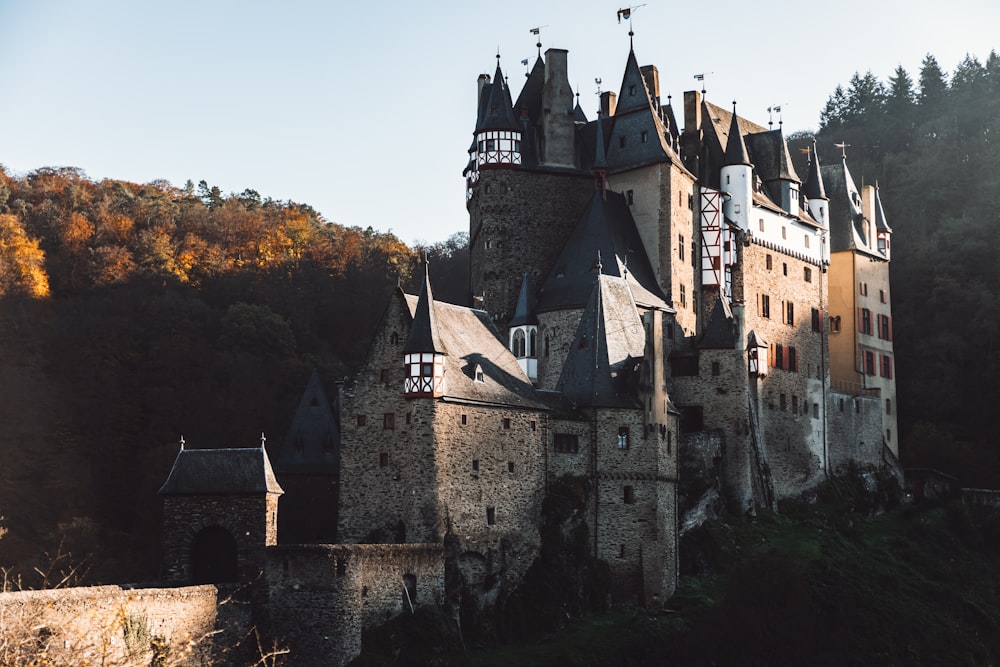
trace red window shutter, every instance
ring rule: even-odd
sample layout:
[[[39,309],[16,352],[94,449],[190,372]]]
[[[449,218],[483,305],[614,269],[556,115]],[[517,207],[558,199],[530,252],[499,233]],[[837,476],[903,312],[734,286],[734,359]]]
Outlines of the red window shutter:
[[[892,341],[892,320],[891,316],[886,316],[886,329],[887,327],[886,336],[886,340]]]
[[[863,333],[863,321],[862,317],[863,313],[862,314],[863,309],[859,307],[857,309],[857,322],[858,332]]]

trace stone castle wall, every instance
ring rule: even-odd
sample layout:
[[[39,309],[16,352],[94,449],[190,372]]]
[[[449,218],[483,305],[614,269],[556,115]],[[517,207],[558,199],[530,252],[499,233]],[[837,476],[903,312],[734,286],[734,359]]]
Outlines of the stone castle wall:
[[[214,656],[213,633],[216,629],[218,590],[211,585],[177,588],[149,588],[135,589],[119,586],[106,586],[0,593],[0,643],[4,644],[3,664],[43,664],[35,661],[43,654],[47,660],[44,664],[103,665],[151,664],[155,645],[170,653],[171,664],[186,665],[211,664]]]
[[[882,436],[882,418],[881,399],[877,394],[867,395],[859,395],[841,392],[830,392],[828,406],[829,424],[828,445],[830,473],[836,474],[852,463],[862,466],[881,467],[883,443]]]
[[[362,631],[422,606],[441,606],[444,602],[444,552],[441,544],[409,544],[400,545],[281,545],[268,549],[268,611],[271,630],[288,645],[294,665],[345,665],[361,652]]]

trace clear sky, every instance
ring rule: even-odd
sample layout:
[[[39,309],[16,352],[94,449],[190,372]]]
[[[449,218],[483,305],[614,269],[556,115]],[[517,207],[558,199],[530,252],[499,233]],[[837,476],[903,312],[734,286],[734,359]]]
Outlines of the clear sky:
[[[569,49],[569,76],[589,117],[594,117],[598,76],[605,91],[619,89],[629,43],[627,22],[615,21],[620,4],[580,0],[479,2],[354,2],[219,0],[0,0],[0,163],[18,175],[43,166],[76,166],[95,179],[112,178],[142,183],[162,178],[176,185],[204,180],[228,193],[253,188],[266,197],[311,204],[332,222],[393,231],[405,241],[439,241],[467,228],[462,173],[474,127],[476,78],[482,72],[493,73],[497,49],[515,97],[525,77],[521,60],[537,55],[530,29],[540,25],[542,46]],[[884,82],[900,64],[916,79],[923,56],[931,52],[949,73],[968,52],[983,60],[999,45],[1000,5],[996,0],[891,2],[887,0],[683,2],[652,0],[634,11],[635,51],[640,63],[659,67],[662,95],[673,93],[679,121],[683,91],[701,87],[692,76],[705,72],[708,99],[723,106],[737,100],[740,114],[765,125],[768,106],[781,105],[785,132],[817,128],[819,112],[836,85],[869,68]]]

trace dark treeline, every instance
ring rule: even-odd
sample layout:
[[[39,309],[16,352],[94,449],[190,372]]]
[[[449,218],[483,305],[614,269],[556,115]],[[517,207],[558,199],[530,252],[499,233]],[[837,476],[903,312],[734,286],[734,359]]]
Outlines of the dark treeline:
[[[253,190],[227,196],[204,182],[178,189],[163,181],[142,185],[112,180],[94,182],[76,168],[44,168],[17,178],[0,171],[0,298],[0,395],[6,432],[0,434],[5,460],[0,480],[0,513],[9,532],[0,542],[0,565],[22,562],[65,536],[65,548],[80,553],[101,552],[93,578],[101,580],[155,576],[157,489],[164,480],[182,435],[191,447],[253,446],[265,432],[271,445],[281,441],[312,368],[317,368],[329,387],[358,366],[391,290],[399,284],[412,291],[422,255],[428,255],[440,298],[464,302],[468,267],[467,241],[463,233],[428,247],[410,248],[392,234],[328,223],[307,205],[265,199]]]
[[[906,465],[935,467],[959,477],[963,484],[1000,488],[1000,446],[992,419],[1000,401],[1000,207],[1000,57],[993,51],[984,62],[968,55],[949,77],[932,55],[926,56],[915,78],[899,66],[884,83],[870,72],[853,75],[847,88],[838,86],[824,107],[817,139],[823,163],[841,159],[833,143],[847,143],[848,164],[856,180],[871,184],[877,180],[890,224],[894,229],[891,272],[902,457]]]

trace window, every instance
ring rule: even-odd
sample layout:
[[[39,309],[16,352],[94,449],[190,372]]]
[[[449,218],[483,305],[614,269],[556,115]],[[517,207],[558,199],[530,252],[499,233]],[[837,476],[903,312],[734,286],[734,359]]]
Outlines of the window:
[[[788,273],[787,263],[783,262],[783,275],[787,277]]]
[[[885,290],[880,290],[880,302],[883,303],[887,303],[887,294]]]
[[[784,226],[782,226],[782,230],[781,231],[782,235],[782,239],[787,239],[787,228]]]
[[[634,487],[630,485],[625,485],[623,491],[623,499],[625,504],[635,504]]]
[[[781,411],[785,411],[786,409],[786,396],[783,392],[779,397],[779,407]]]
[[[791,410],[793,414],[798,414],[798,396],[793,395],[791,398]]]
[[[784,352],[784,346],[781,344],[773,344],[773,352],[770,356],[773,366],[777,368],[783,368],[785,363]]]
[[[814,402],[813,405],[813,418],[819,418],[819,404]]]
[[[761,294],[759,297],[759,315],[764,318],[770,318],[769,295],[765,294]]]
[[[627,426],[623,426],[618,429],[617,444],[618,449],[629,449],[629,429]]]
[[[841,316],[836,316],[831,318],[830,319],[830,333],[841,333]]]
[[[526,355],[526,339],[524,329],[515,329],[513,336],[511,350],[517,358],[524,358]]]
[[[803,267],[803,278],[805,283],[811,283],[812,273],[810,267]]]
[[[472,470],[474,473],[478,473],[480,469],[479,460],[477,459],[473,459],[472,462]]]
[[[534,432],[535,431],[537,430],[537,423],[535,420],[531,420],[530,423],[530,430]]]
[[[812,331],[817,332],[822,332],[822,322],[821,311],[815,308],[811,309],[811,325]]]
[[[388,466],[388,453],[383,452],[379,454],[379,466],[383,468]]]
[[[865,365],[864,370],[865,374],[870,375],[875,375],[875,357],[873,351],[864,351],[864,363]]]
[[[765,230],[765,226],[764,219],[759,219],[759,231],[764,232]]]
[[[394,413],[384,413],[383,418],[383,430],[394,430],[395,417]]]
[[[892,434],[891,429],[887,429],[886,432],[886,439],[887,441],[891,441],[892,437]]]
[[[379,382],[385,384],[389,384],[389,368],[382,368],[379,372]]]
[[[496,524],[496,518],[495,507],[487,507],[486,510],[487,521],[487,525],[492,526]]]
[[[798,372],[797,359],[797,351],[795,347],[789,346],[787,348],[787,369],[794,372]]]
[[[367,418],[366,415],[357,415],[356,420],[357,426],[366,426],[367,422]]]
[[[633,190],[629,190],[626,192],[627,204],[631,207],[634,203],[634,194]]]
[[[773,262],[772,255],[768,254],[767,254],[765,258],[765,263],[767,271],[768,270],[772,270],[773,266]]]
[[[555,433],[553,437],[553,451],[563,453],[578,453],[578,436],[575,434],[559,433]]]
[[[682,284],[679,287],[679,302],[682,307],[686,307],[686,286]]]
[[[716,377],[720,375],[720,362],[716,361],[712,361],[711,368],[712,376]]]
[[[891,328],[891,318],[888,316],[879,314],[877,319],[878,327],[878,338],[885,340],[892,341]]]
[[[671,371],[671,375],[677,377],[699,376],[698,357],[691,354],[672,354],[669,359]]]
[[[641,133],[640,137],[641,143],[647,143],[648,139],[648,131],[644,130]]]
[[[790,301],[785,303],[785,323],[790,325],[794,325],[795,321],[794,314],[794,303]]]
[[[880,374],[882,378],[892,379],[892,360],[891,356],[883,354],[880,359],[881,372]]]
[[[697,246],[695,241],[691,241],[691,264],[693,268],[697,268]],[[715,258],[716,260],[719,258]]]
[[[842,413],[844,410],[844,399],[840,399],[839,402],[839,409]]]
[[[625,558],[626,556],[626,546],[625,544],[621,544],[619,550],[619,558]]]
[[[863,296],[867,296],[868,291],[867,288],[867,284],[864,282],[860,282],[859,285],[859,293]]]
[[[678,252],[680,261],[685,259],[685,246],[684,239],[683,235],[679,235],[679,239]]]
[[[805,235],[804,238],[804,247],[809,249],[810,245],[810,240],[809,235]]]
[[[859,326],[859,332],[864,334],[871,335],[872,333],[872,317],[871,319],[872,311],[866,308],[860,308]]]
[[[511,427],[511,419],[509,418],[503,418],[502,423],[503,429],[508,431]]]
[[[481,383],[485,383],[485,376],[482,367],[477,365],[475,372],[475,381]],[[522,347],[523,345],[523,332],[517,332],[522,334]]]
[[[891,399],[887,398],[886,400],[885,398],[885,414],[888,415],[892,414],[892,403]]]
[[[513,474],[515,470],[515,465],[513,461],[508,461],[508,472],[509,474]]]
[[[462,414],[461,417],[461,424],[463,425],[467,425],[468,421],[467,416],[466,414]]]

